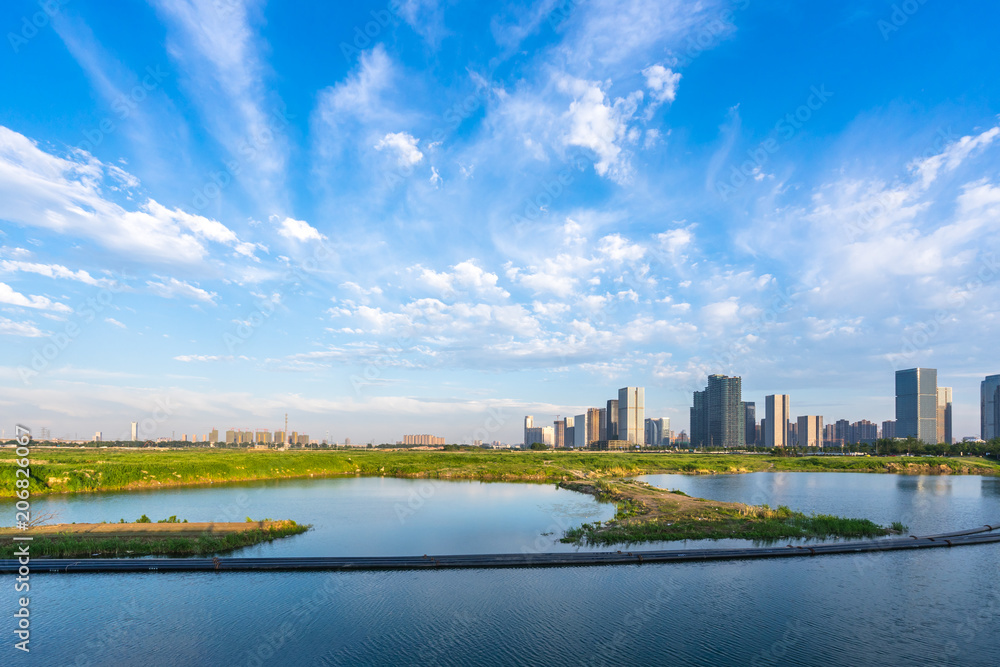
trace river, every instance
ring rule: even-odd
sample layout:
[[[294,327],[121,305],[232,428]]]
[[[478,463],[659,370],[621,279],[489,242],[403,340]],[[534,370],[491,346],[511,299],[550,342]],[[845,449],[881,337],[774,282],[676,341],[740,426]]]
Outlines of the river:
[[[31,584],[32,651],[28,657],[13,649],[14,636],[8,629],[2,664],[67,665],[803,665],[1000,665],[1000,651],[994,636],[1000,624],[1000,546],[988,546],[792,559],[575,568],[333,573],[32,574]],[[135,520],[141,513],[158,520],[173,515],[193,521],[288,518],[314,525],[309,533],[241,550],[238,555],[404,555],[576,550],[557,541],[564,527],[613,516],[613,509],[587,496],[544,485],[344,477],[117,493],[34,498],[32,510],[56,512],[62,522]],[[907,476],[843,473],[759,473],[718,476],[650,475],[645,481],[702,497],[869,518],[881,523],[902,520],[913,533],[925,534],[1000,522],[1000,479],[969,476]],[[12,502],[3,501],[0,510],[13,516]],[[13,608],[13,577],[7,590]]]

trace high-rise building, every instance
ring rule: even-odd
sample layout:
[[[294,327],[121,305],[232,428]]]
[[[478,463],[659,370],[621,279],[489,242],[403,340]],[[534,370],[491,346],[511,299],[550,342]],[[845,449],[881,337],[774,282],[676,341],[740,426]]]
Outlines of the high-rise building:
[[[602,409],[596,408],[589,408],[587,411],[587,425],[586,446],[589,446],[593,443],[602,439],[600,435],[601,417]]]
[[[535,443],[544,444],[544,436],[542,427],[532,427],[534,426],[525,428],[524,443],[524,447],[528,448]]]
[[[764,437],[764,446],[770,448],[787,446],[788,424],[790,417],[790,400],[789,395],[776,394],[765,397],[765,408]]]
[[[828,424],[824,426],[824,446],[839,446],[841,443],[837,441],[835,433],[835,424]]]
[[[981,438],[986,442],[1000,437],[1000,374],[986,377],[981,383]]]
[[[786,442],[793,446],[798,445],[798,425],[796,421],[790,420],[789,419],[786,437]]]
[[[603,441],[608,440],[607,419],[607,408],[599,408],[599,419],[598,440]]]
[[[669,420],[662,418],[645,418],[645,441],[647,446],[662,446],[669,443]]]
[[[878,426],[869,420],[863,419],[851,425],[852,434],[854,443],[874,443],[878,435]]]
[[[709,375],[707,388],[701,392],[694,392],[691,423],[692,433],[692,445],[731,448],[741,448],[745,446],[745,413],[744,404],[741,398],[741,378],[717,374]]]
[[[709,442],[708,427],[707,390],[693,392],[693,405],[690,411],[690,444],[694,446],[706,446]]]
[[[618,440],[622,440],[639,445],[643,445],[645,432],[644,387],[625,387],[618,390]]]
[[[556,448],[561,448],[565,447],[565,420],[554,420],[554,431],[553,446]]]
[[[797,440],[797,445],[801,447],[822,447],[824,443],[824,437],[823,416],[799,416],[797,419],[797,428],[796,432]]]
[[[102,440],[102,432],[98,430],[95,434],[93,441],[96,442],[101,442]]]
[[[755,402],[743,402],[745,417],[745,442],[747,446],[756,446],[756,434],[757,426],[755,406]]]
[[[139,440],[138,431],[138,422],[132,420],[131,425],[131,441],[135,442]]]
[[[924,443],[933,444],[937,441],[937,370],[928,368],[914,368],[895,372],[896,397],[896,429],[897,437],[907,438],[913,437]]]
[[[849,421],[845,419],[840,419],[835,422],[835,440],[837,440],[839,444],[844,444],[856,442],[853,433],[851,425]]]
[[[886,439],[891,439],[895,438],[895,420],[887,420],[882,422],[881,433],[881,438]]]
[[[210,432],[208,439],[209,444],[214,444],[218,443],[219,433],[217,429],[213,428]]]
[[[526,448],[530,446],[535,440],[530,439],[533,437],[529,434],[529,430],[534,427],[533,422],[533,416],[528,415],[524,417],[524,422],[523,445]]]
[[[936,410],[937,426],[937,442],[951,445],[953,440],[952,427],[952,387],[937,387],[937,406]]]
[[[575,447],[575,417],[564,417],[564,446],[567,448],[571,448]]]
[[[407,445],[430,446],[440,446],[446,444],[444,437],[436,436],[429,434],[411,434],[403,436],[403,444]],[[291,444],[297,444],[303,436],[299,436],[296,432],[292,432]],[[305,436],[305,444],[308,444],[308,436]],[[531,442],[526,442],[525,447],[530,446]],[[541,442],[541,439],[535,441]],[[350,444],[348,441],[344,444]]]
[[[574,447],[578,449],[587,447],[588,427],[587,413],[583,413],[574,417]]]
[[[607,414],[606,440],[618,440],[618,423],[619,403],[617,399],[607,400],[606,410]]]
[[[542,435],[542,443],[550,447],[554,447],[554,428],[551,426],[541,427]]]

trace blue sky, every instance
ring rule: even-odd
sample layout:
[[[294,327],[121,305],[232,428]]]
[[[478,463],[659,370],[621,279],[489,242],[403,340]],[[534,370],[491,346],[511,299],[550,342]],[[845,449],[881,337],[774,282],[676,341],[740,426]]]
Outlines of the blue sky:
[[[788,392],[793,414],[880,421],[893,418],[893,370],[918,366],[939,368],[939,384],[954,387],[956,437],[978,434],[979,380],[1000,370],[996,357],[1000,274],[1000,67],[994,44],[1000,6],[911,1],[830,3],[648,0],[480,3],[415,0],[387,3],[268,3],[252,0],[45,3],[17,0],[0,8],[0,362],[4,422],[49,427],[55,436],[122,436],[133,419],[147,424],[146,436],[207,432],[211,427],[280,428],[288,411],[291,427],[319,438],[392,441],[410,432],[518,442],[524,413],[542,422],[601,405],[623,385],[646,386],[647,416],[670,417],[674,430],[687,429],[691,395],[714,372],[742,375],[745,401]]]

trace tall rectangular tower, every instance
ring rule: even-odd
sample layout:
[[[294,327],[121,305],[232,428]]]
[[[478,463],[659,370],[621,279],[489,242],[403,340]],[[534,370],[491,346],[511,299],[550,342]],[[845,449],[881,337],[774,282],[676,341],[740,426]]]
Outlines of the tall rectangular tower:
[[[790,414],[790,395],[776,394],[765,397],[765,411],[766,427],[764,431],[764,446],[770,448],[787,446],[788,425]]]
[[[914,368],[895,372],[896,393],[896,436],[904,438],[913,437],[927,444],[937,443],[937,370],[928,368]]]
[[[532,443],[532,439],[535,435],[529,432],[534,428],[533,421],[533,416],[529,415],[524,417],[523,447],[528,448]]]
[[[618,424],[619,402],[616,398],[607,401],[606,409],[607,413],[606,439],[610,441],[619,439],[618,434]]]
[[[823,425],[823,420],[822,416],[799,416],[797,420],[797,441],[799,446],[812,447],[822,447],[824,438]]]
[[[937,426],[937,443],[952,444],[953,437],[952,430],[952,387],[937,387],[937,406],[936,410]]]
[[[644,410],[644,387],[625,387],[618,390],[618,440],[624,440],[639,445],[645,445]]]
[[[744,421],[745,441],[747,446],[756,446],[756,419],[755,402],[743,402],[745,417]]]
[[[986,441],[1000,437],[1000,374],[986,377],[981,383],[981,438]]]

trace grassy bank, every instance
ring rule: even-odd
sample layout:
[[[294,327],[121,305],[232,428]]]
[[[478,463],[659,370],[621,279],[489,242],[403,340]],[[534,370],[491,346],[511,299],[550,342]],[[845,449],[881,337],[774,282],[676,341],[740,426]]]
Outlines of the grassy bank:
[[[626,476],[656,472],[694,474],[803,471],[810,472],[840,471],[927,474],[1000,474],[1000,465],[980,458],[866,457],[776,457],[760,455],[641,453],[463,451],[248,451],[207,449],[166,451],[58,448],[32,448],[30,494],[151,489],[166,486],[303,477],[350,475],[443,478],[509,481],[555,481],[592,476]],[[0,449],[0,497],[15,496],[14,449]]]
[[[238,529],[221,530],[218,524],[172,524],[183,528],[156,530],[165,524],[66,524],[33,529],[25,532],[5,530],[0,535],[0,558],[13,558],[21,543],[13,542],[12,535],[31,535],[30,554],[33,558],[63,558],[165,556],[206,556],[225,553],[236,549],[306,532],[310,527],[290,520],[247,523]]]
[[[669,491],[631,480],[599,480],[592,483],[564,482],[561,487],[593,495],[604,502],[615,502],[617,509],[615,519],[605,523],[591,523],[566,531],[562,542],[597,545],[626,544],[659,541],[732,538],[765,541],[794,538],[869,538],[905,531],[905,526],[897,524],[887,528],[865,519],[845,518],[826,515],[806,515],[783,507],[751,506],[690,497],[678,491]]]

